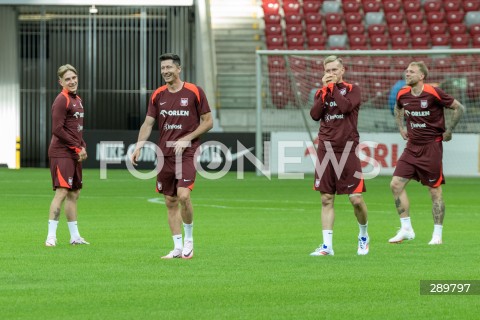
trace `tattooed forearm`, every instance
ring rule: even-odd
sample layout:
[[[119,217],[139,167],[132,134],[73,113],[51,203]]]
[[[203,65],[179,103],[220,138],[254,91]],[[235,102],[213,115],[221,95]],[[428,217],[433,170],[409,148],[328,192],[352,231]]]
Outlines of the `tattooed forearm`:
[[[444,217],[445,213],[445,206],[443,200],[438,200],[440,201],[436,201],[433,203],[432,212],[434,223],[435,224],[443,224]]]

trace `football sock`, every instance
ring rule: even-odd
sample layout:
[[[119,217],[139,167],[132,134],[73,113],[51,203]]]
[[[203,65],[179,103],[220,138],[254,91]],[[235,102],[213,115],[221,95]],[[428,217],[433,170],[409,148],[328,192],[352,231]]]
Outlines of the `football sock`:
[[[48,223],[48,237],[56,238],[56,232],[59,221],[53,220],[49,220]]]
[[[364,225],[359,224],[359,236],[364,237],[366,237],[368,234],[367,230],[368,224],[368,222]]]
[[[411,230],[412,228],[410,217],[405,217],[407,218],[400,218],[401,226],[402,229]]]
[[[332,248],[333,236],[333,230],[323,230],[323,244],[325,244],[328,248]]]
[[[441,238],[442,238],[442,235],[443,225],[440,225],[434,224],[434,228],[433,235],[434,236]]]
[[[71,239],[76,239],[80,238],[80,236],[77,225],[77,221],[70,221],[72,222],[67,222],[68,224],[69,232],[70,230]]]
[[[177,249],[182,249],[183,247],[182,235],[180,234],[178,235],[173,235],[174,248]]]
[[[187,224],[183,223],[184,230],[185,234],[185,240],[189,240],[192,241],[193,239],[193,221],[191,224]]]

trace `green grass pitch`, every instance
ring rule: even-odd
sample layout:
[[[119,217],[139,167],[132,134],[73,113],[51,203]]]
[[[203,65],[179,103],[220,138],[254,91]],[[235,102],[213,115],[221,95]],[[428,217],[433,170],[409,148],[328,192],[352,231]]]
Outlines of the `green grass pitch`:
[[[435,296],[419,294],[419,280],[480,280],[480,184],[478,179],[447,177],[447,183],[443,188],[447,211],[444,230],[444,245],[428,246],[433,228],[428,190],[412,180],[407,189],[411,202],[411,216],[417,239],[398,245],[387,244],[387,240],[394,235],[399,225],[389,186],[390,176],[366,181],[365,199],[369,210],[370,253],[366,256],[356,256],[358,227],[346,195],[336,197],[336,221],[334,231],[335,257],[312,257],[308,255],[321,243],[320,195],[312,189],[313,178],[307,175],[304,180],[269,179],[248,174],[240,181],[233,172],[218,180],[207,180],[199,176],[192,197],[195,210],[195,257],[191,260],[160,260],[173,247],[165,209],[154,189],[154,180],[138,180],[124,170],[108,170],[108,180],[100,180],[99,170],[84,170],[84,186],[79,203],[79,230],[92,245],[71,247],[68,243],[69,236],[65,217],[62,213],[57,235],[59,243],[54,249],[43,246],[47,231],[48,209],[53,195],[48,169],[22,169],[18,171],[0,169],[0,319],[332,319],[479,319],[479,295],[451,295]]]

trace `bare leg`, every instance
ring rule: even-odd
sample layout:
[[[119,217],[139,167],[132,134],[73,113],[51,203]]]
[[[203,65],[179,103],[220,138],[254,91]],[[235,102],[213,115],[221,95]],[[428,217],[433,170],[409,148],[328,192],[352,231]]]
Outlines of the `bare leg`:
[[[407,194],[405,190],[405,186],[407,185],[410,180],[402,177],[394,176],[390,184],[394,199],[396,208],[400,218],[406,218],[410,216],[409,211],[409,202]]]
[[[77,221],[77,201],[79,197],[80,191],[81,190],[74,190],[72,191],[68,191],[68,193],[66,197],[65,208],[65,212],[67,219],[68,222]]]
[[[57,188],[55,192],[55,195],[51,203],[49,214],[49,220],[52,220],[59,221],[61,209],[62,205],[66,198],[69,191],[68,189],[64,188]]]
[[[445,214],[445,207],[442,194],[442,189],[440,185],[439,187],[435,188],[433,188],[429,187],[429,191],[431,196],[432,202],[432,214],[435,226],[436,225],[443,225],[443,222]]]
[[[359,224],[364,225],[368,222],[368,219],[367,208],[362,195],[350,195],[349,199],[354,209],[354,213],[356,217]]]
[[[180,205],[181,211],[181,215],[182,219],[185,224],[191,224],[193,221],[193,207],[192,205],[190,196],[191,190],[187,188],[179,187],[177,190],[177,195]]]
[[[176,196],[166,196],[165,194],[165,201],[167,209],[168,215],[168,221],[172,235],[177,235],[182,234],[181,226],[182,220],[179,204],[178,197]]]
[[[325,230],[333,230],[335,214],[334,216],[334,201],[335,195],[326,193],[321,193],[322,208],[321,211],[322,229]]]

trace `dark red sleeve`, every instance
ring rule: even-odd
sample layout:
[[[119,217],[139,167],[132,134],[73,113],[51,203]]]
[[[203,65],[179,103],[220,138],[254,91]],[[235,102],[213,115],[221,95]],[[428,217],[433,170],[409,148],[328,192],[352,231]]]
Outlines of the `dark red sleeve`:
[[[361,102],[361,94],[360,89],[357,85],[353,85],[351,91],[344,96],[340,93],[340,91],[337,86],[334,85],[332,95],[340,111],[345,114],[351,112],[355,109],[359,107]]]
[[[52,134],[56,136],[59,140],[69,148],[75,150],[76,153],[80,152],[82,142],[77,140],[77,138],[69,133],[65,129],[65,125],[68,108],[66,99],[63,95],[59,95],[55,100],[52,106]]]
[[[156,101],[158,92],[156,90],[150,97],[148,106],[147,113],[146,115],[154,118],[155,119],[157,118],[158,114],[158,110]]]
[[[445,108],[451,108],[452,105],[455,99],[450,95],[446,93],[441,89],[437,87],[434,87],[435,91],[436,91],[440,98],[440,104]]]
[[[316,93],[314,98],[314,102],[313,106],[310,111],[311,118],[316,121],[320,120],[322,118],[324,110],[324,105],[323,100],[322,91],[320,88]]]

